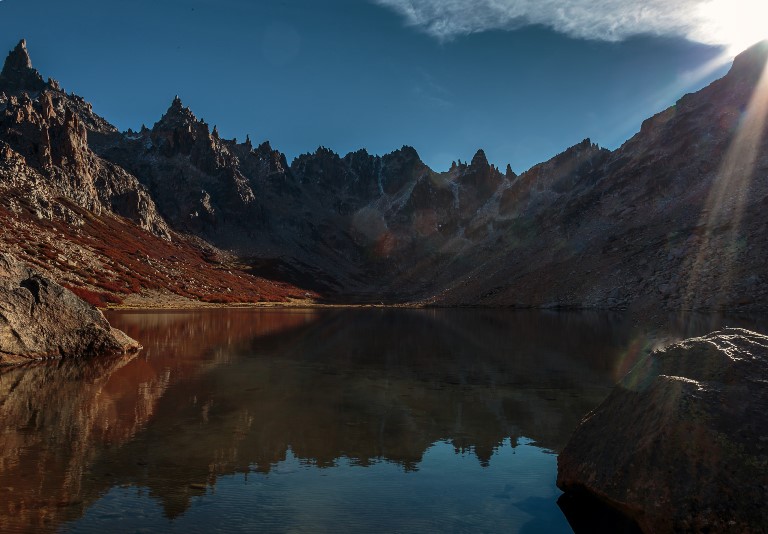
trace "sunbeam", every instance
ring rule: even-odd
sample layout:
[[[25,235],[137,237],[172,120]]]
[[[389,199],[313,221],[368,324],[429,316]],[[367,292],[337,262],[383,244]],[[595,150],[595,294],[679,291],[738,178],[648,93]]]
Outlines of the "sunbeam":
[[[733,272],[739,253],[739,233],[760,147],[763,139],[768,113],[768,65],[765,66],[745,111],[737,131],[723,159],[710,190],[700,218],[700,226],[704,229],[698,251],[688,278],[688,283],[684,301],[686,309],[690,309],[697,299],[697,295],[707,283],[705,273],[714,271],[715,287],[707,288],[709,294],[714,295],[709,306],[716,307],[721,304],[733,281]]]

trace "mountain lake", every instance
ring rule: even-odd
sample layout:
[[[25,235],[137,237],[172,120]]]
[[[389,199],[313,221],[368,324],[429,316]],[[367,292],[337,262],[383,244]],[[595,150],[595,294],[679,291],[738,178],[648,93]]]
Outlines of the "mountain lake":
[[[581,419],[606,397],[614,383],[653,348],[726,325],[766,332],[767,320],[697,315],[637,319],[626,314],[474,309],[296,308],[234,308],[201,310],[106,312],[111,323],[145,345],[139,355],[105,360],[44,362],[20,368],[0,368],[0,532],[21,532],[572,532],[572,521],[558,506],[557,455]]]

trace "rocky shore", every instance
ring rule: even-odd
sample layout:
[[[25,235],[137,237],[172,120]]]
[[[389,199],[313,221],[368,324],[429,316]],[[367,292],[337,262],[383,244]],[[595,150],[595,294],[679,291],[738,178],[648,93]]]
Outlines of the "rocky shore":
[[[52,280],[34,271],[9,254],[0,254],[0,364],[14,364],[49,358],[80,358],[108,354],[125,354],[141,350],[141,345],[119,330],[112,328],[101,312]]]
[[[558,459],[558,485],[569,496],[586,496],[608,505],[633,520],[643,532],[768,532],[768,518],[765,507],[768,500],[768,337],[741,329],[729,328],[698,338],[690,339],[652,353],[623,378],[604,402],[583,420]]]

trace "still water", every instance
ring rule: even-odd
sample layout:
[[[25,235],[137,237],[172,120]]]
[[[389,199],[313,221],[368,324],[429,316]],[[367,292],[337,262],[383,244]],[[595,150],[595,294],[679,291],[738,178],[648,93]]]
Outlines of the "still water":
[[[294,310],[225,309],[171,312],[110,312],[108,319],[146,347],[136,357],[80,363],[58,362],[0,369],[0,532],[522,532],[572,532],[557,503],[556,456],[581,418],[607,395],[613,383],[652,348],[689,335],[703,334],[725,324],[766,331],[759,321],[694,317],[639,322],[623,315],[485,310]]]

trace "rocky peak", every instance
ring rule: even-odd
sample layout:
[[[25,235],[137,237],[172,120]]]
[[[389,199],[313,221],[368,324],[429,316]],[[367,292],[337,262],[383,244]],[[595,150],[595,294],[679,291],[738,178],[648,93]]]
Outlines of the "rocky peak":
[[[328,185],[336,185],[342,181],[339,177],[344,175],[345,168],[338,154],[323,146],[319,146],[314,153],[303,154],[294,159],[291,165],[291,169],[300,182],[312,183]]]
[[[348,153],[343,159],[353,172],[358,175],[373,175],[380,164],[380,158],[370,155],[367,150],[363,148],[353,152]]]
[[[587,138],[582,141],[570,147],[550,160],[535,167],[551,164],[555,166],[570,165],[576,162],[581,162],[594,156],[608,151],[599,147],[596,143],[592,143],[591,139]]]
[[[391,156],[404,161],[421,161],[417,151],[412,146],[404,145],[402,148],[395,151],[389,155]]]
[[[18,71],[32,69],[32,63],[27,48],[25,39],[22,39],[17,45],[9,54],[6,59],[3,72],[6,72],[6,69],[10,69]]]
[[[424,175],[431,172],[429,168],[422,162],[416,150],[412,147],[407,145],[391,153],[381,157],[379,178],[380,188],[384,193],[390,195],[394,194],[407,184],[414,182]]]
[[[26,41],[22,39],[12,51],[8,55],[5,61],[2,71],[0,71],[0,88],[7,92],[15,92],[24,90],[33,91],[39,91],[45,88],[45,83],[39,72],[32,67],[32,63],[26,45]]]
[[[196,117],[189,108],[184,106],[178,95],[176,95],[168,109],[158,122],[154,125],[153,130],[173,128],[177,126],[183,125],[185,126],[199,122]]]
[[[496,168],[488,162],[485,152],[480,148],[475,154],[467,167],[459,164],[457,180],[460,186],[459,197],[459,202],[462,217],[470,217],[493,195],[504,178]]]
[[[256,153],[265,155],[270,154],[274,151],[273,150],[269,141],[263,141],[255,150]]]
[[[469,166],[478,169],[486,169],[489,165],[485,152],[480,148],[473,157]]]
[[[545,162],[536,165],[520,175],[521,181],[537,191],[560,191],[569,189],[577,182],[604,163],[610,154],[608,150],[600,147],[587,138],[569,148]]]
[[[511,180],[517,177],[517,175],[512,169],[510,164],[507,164],[505,172],[505,177],[510,180]]]
[[[166,112],[153,127],[150,134],[154,144],[160,148],[164,155],[169,156],[179,153],[189,154],[195,150],[207,153],[204,157],[210,159],[211,152],[217,139],[212,137],[207,124],[195,116],[189,108],[184,106],[177,95]]]
[[[756,81],[766,68],[768,64],[768,40],[763,40],[736,56],[729,72],[726,78],[752,78]]]
[[[288,171],[289,167],[284,154],[277,150],[273,149],[269,141],[265,141],[256,148],[250,150],[250,154],[259,160],[267,163],[266,173],[271,174],[279,174],[283,175]],[[250,139],[248,138],[246,143],[250,144]]]

